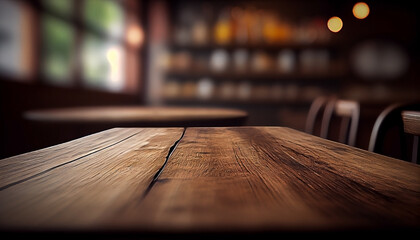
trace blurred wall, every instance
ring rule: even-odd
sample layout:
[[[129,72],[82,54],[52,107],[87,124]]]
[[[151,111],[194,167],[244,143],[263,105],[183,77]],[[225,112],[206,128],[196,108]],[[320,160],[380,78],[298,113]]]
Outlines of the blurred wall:
[[[266,125],[285,126],[303,131],[310,103],[318,96],[330,95],[358,101],[361,105],[362,114],[356,146],[366,150],[374,121],[384,107],[396,102],[419,101],[419,25],[416,2],[410,1],[366,1],[370,8],[370,13],[364,20],[353,17],[352,8],[357,1],[302,0],[256,1],[222,1],[156,0],[152,1],[44,0],[37,1],[21,0],[0,0],[0,134],[1,140],[0,157],[6,157],[58,143],[98,131],[112,126],[91,126],[85,129],[80,126],[45,125],[24,120],[23,115],[26,110],[62,107],[105,105],[132,105],[136,104],[231,107],[246,110],[249,114],[248,125]],[[342,29],[335,33],[328,30],[327,21],[334,16],[340,17],[344,23]],[[112,12],[110,21],[100,17],[106,11]],[[89,6],[95,11],[83,10]]]

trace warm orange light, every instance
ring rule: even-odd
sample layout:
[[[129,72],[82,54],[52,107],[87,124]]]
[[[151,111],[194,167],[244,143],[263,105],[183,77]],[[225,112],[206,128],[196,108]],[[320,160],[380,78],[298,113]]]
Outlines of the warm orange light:
[[[359,2],[355,4],[352,11],[354,16],[359,19],[363,19],[367,17],[369,15],[370,11],[369,7],[366,3],[362,2]]]
[[[231,27],[228,21],[222,20],[217,23],[215,27],[215,39],[216,43],[221,44],[226,44],[230,41],[232,36]]]
[[[139,26],[135,25],[131,25],[127,30],[127,35],[126,35],[128,43],[132,45],[137,47],[142,45],[144,39],[144,35],[142,30]]]
[[[327,25],[329,30],[336,33],[337,32],[338,32],[342,29],[343,25],[343,23],[341,19],[339,17],[335,16],[333,17],[332,17],[328,20]]]

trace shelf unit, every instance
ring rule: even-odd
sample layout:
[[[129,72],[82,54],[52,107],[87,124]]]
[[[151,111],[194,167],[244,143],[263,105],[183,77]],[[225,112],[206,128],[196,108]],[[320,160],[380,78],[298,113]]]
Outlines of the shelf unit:
[[[341,56],[339,56],[339,48],[338,44],[330,43],[316,43],[310,44],[286,43],[273,45],[267,44],[251,44],[243,45],[231,44],[221,45],[215,44],[195,45],[193,44],[189,45],[172,43],[167,46],[169,54],[187,53],[189,57],[189,64],[180,68],[169,66],[165,72],[165,84],[180,84],[174,88],[183,88],[183,84],[191,83],[195,86],[187,86],[193,88],[198,88],[199,81],[208,80],[212,82],[213,91],[220,91],[219,87],[226,83],[237,86],[244,83],[249,84],[250,88],[258,87],[260,91],[265,86],[267,89],[276,88],[281,90],[285,96],[276,96],[265,98],[253,97],[251,93],[248,99],[219,97],[220,94],[214,93],[212,97],[201,97],[190,92],[187,97],[180,94],[171,94],[163,97],[166,103],[172,103],[186,104],[190,103],[203,104],[217,104],[221,105],[229,103],[244,107],[248,105],[259,105],[263,107],[266,105],[300,105],[304,104],[309,105],[312,100],[319,94],[326,94],[337,90],[342,80],[346,75],[346,71],[344,62]],[[231,55],[238,49],[245,51],[251,56],[254,52],[262,52],[271,58],[272,67],[258,71],[252,70],[249,63],[247,68],[240,70],[235,70],[232,63],[223,70],[216,70],[209,68],[211,55],[215,51],[223,50],[226,54]],[[304,51],[314,51],[321,50],[328,53],[329,61],[326,69],[318,70],[301,70],[299,55]],[[292,52],[295,58],[294,61],[295,66],[293,71],[284,72],[276,67],[276,55],[281,51],[286,49]],[[206,59],[205,64],[196,64],[196,58]],[[283,92],[289,89],[295,93],[289,94]],[[248,59],[249,62],[253,59]]]
[[[293,50],[308,49],[308,48],[315,49],[325,48],[332,49],[336,49],[340,47],[338,43],[329,41],[330,42],[321,42],[305,43],[293,42],[289,41],[290,42],[271,43],[247,44],[240,44],[236,43],[222,44],[213,43],[203,44],[193,44],[195,43],[187,44],[180,44],[175,42],[171,42],[168,46],[169,49],[174,50],[202,51],[206,51],[218,49],[224,49],[229,51],[238,49],[257,50],[266,50],[266,51],[270,50],[277,51],[283,49],[295,49]]]
[[[195,78],[199,78],[206,77],[214,79],[216,81],[223,81],[224,79],[228,79],[234,81],[241,81],[244,79],[251,81],[263,81],[272,82],[279,81],[281,82],[298,81],[302,83],[314,83],[316,80],[316,84],[332,84],[336,79],[344,77],[344,72],[338,71],[319,72],[307,73],[304,72],[300,73],[282,73],[278,71],[266,71],[262,72],[248,71],[225,71],[217,72],[219,71],[201,70],[181,70],[183,71],[175,70],[170,70],[165,73],[168,78],[177,78],[181,81],[186,79]]]
[[[188,5],[182,0],[171,3],[171,9],[165,47],[163,52],[168,54],[157,60],[163,69],[160,79],[161,95],[160,102],[169,105],[203,105],[236,107],[248,111],[252,119],[248,124],[273,124],[299,128],[312,100],[321,95],[336,93],[341,87],[347,76],[347,66],[342,44],[336,36],[327,30],[323,17],[309,10],[301,12],[302,8],[291,0],[289,5],[300,15],[293,14],[280,3],[269,1],[252,2],[250,6],[247,2],[224,1],[220,2],[198,2]],[[224,57],[219,66],[215,52],[223,52]],[[246,61],[237,60],[239,55],[246,56]],[[241,37],[245,28],[247,37]],[[288,54],[289,59],[282,58]]]

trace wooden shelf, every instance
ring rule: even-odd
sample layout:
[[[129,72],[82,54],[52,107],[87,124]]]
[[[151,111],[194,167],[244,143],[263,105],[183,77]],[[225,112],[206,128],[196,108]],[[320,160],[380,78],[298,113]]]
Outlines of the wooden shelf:
[[[273,44],[264,43],[258,44],[215,44],[211,43],[207,44],[185,44],[171,43],[167,46],[172,50],[178,50],[201,51],[206,51],[218,49],[233,50],[239,49],[258,50],[270,50],[293,49],[297,50],[302,49],[307,49],[311,48],[312,49],[317,48],[336,49],[339,45],[335,42],[330,42],[304,43],[288,42],[283,43]]]
[[[291,73],[269,72],[226,72],[204,71],[190,70],[192,71],[175,71],[171,70],[166,72],[166,77],[176,78],[183,79],[194,79],[198,80],[200,78],[206,77],[210,78],[214,80],[230,80],[234,81],[251,80],[249,81],[258,80],[276,81],[281,80],[297,80],[302,81],[307,83],[311,82],[322,83],[335,83],[337,79],[345,76],[344,72],[335,71],[313,72]]]

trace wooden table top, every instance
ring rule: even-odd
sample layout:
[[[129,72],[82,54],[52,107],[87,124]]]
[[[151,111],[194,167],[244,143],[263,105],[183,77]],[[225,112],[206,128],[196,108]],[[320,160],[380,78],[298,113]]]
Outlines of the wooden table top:
[[[404,124],[404,131],[411,134],[415,135],[420,136],[420,111],[403,111],[401,115],[402,115],[403,120]]]
[[[97,107],[78,107],[57,109],[37,110],[29,111],[24,114],[26,118],[34,121],[53,122],[99,123],[115,123],[134,122],[140,124],[152,124],[182,122],[216,121],[219,120],[244,120],[248,114],[244,111],[236,109],[221,108],[175,107],[122,106],[99,106]]]
[[[254,232],[321,231],[373,229],[420,229],[420,166],[320,138],[287,128],[277,127],[227,127],[201,128],[115,128],[55,146],[0,160],[0,230],[13,231],[91,231],[95,232],[108,231],[144,233]]]

